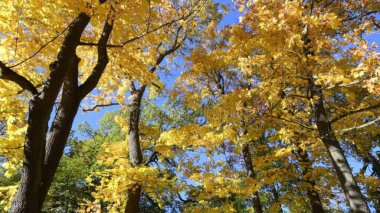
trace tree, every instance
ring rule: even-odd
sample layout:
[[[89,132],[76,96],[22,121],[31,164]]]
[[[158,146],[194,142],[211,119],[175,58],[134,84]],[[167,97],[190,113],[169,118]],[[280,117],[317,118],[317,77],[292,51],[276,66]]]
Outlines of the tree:
[[[242,18],[242,22],[256,42],[252,47],[258,54],[241,59],[241,68],[247,72],[255,72],[264,83],[262,87],[265,92],[264,85],[271,85],[271,89],[279,91],[269,95],[269,99],[275,99],[283,109],[276,113],[280,119],[293,121],[306,129],[314,130],[313,124],[319,134],[319,138],[326,148],[352,211],[357,212],[369,212],[367,204],[353,176],[337,136],[346,131],[370,125],[377,121],[376,114],[356,113],[378,108],[378,98],[373,94],[377,86],[372,82],[378,79],[376,64],[378,60],[374,49],[368,45],[366,41],[361,38],[363,31],[369,31],[375,26],[376,20],[373,14],[378,12],[378,3],[372,1],[351,3],[345,1],[336,3],[330,2],[307,1],[301,2],[296,1],[283,4],[277,2],[251,1],[247,14]],[[340,116],[347,113],[353,118],[363,119],[359,122],[364,124],[345,129],[333,124],[346,116]],[[292,98],[292,106],[295,101],[300,101],[302,108],[296,109],[290,107],[287,111],[282,110],[288,106],[284,100]],[[241,38],[244,33],[244,28],[235,27],[236,38]],[[338,107],[341,103],[345,103],[347,107]],[[282,94],[276,98],[273,94]],[[273,41],[273,35],[278,36]],[[364,100],[359,104],[357,100]],[[368,117],[371,122],[365,121]],[[354,143],[362,143],[358,140]]]
[[[378,205],[379,159],[375,152],[378,148],[380,103],[379,96],[379,56],[377,44],[369,44],[366,36],[379,29],[380,4],[376,1],[334,1],[300,0],[288,1],[240,0],[235,2],[241,16],[235,25],[220,27],[221,11],[226,7],[207,0],[182,1],[172,0],[116,1],[98,0],[27,2],[21,0],[0,2],[0,43],[0,152],[0,197],[13,199],[9,212],[39,212],[44,209],[60,208],[64,211],[105,211],[130,212],[149,211],[158,212],[166,210],[198,212],[222,210],[228,212],[257,212],[290,210],[296,212],[340,211],[347,203],[351,212],[369,212],[372,205]],[[97,131],[83,124],[81,131],[89,137],[85,140],[67,142],[78,110],[91,111],[111,105],[120,105],[120,110],[114,114],[108,114]],[[358,173],[353,173],[349,159],[361,160],[362,168]],[[183,70],[173,85],[165,86],[165,82],[173,83],[164,74],[178,74]],[[173,59],[180,59],[176,69],[171,64]],[[0,206],[7,210],[9,203],[1,201]],[[340,193],[345,194],[346,202],[340,199]],[[161,104],[162,99],[171,99],[165,104]]]
[[[176,4],[169,1],[162,2],[154,1],[143,1],[116,3],[103,1],[92,1],[69,2],[63,1],[49,3],[45,2],[25,4],[21,1],[7,1],[0,4],[7,12],[1,14],[3,20],[9,20],[2,24],[2,30],[5,34],[4,43],[2,50],[8,58],[2,58],[0,63],[2,84],[6,84],[9,89],[4,91],[13,95],[6,98],[5,103],[10,103],[14,98],[15,94],[20,93],[21,105],[24,112],[28,103],[26,130],[24,146],[24,156],[21,182],[11,208],[10,212],[35,212],[41,209],[48,190],[50,186],[62,155],[72,124],[81,102],[97,85],[103,73],[109,73],[114,68],[120,69],[120,65],[129,60],[142,61],[141,55],[136,57],[136,52],[129,52],[133,50],[141,54],[145,49],[144,44],[135,41],[149,35],[149,39],[166,41],[165,34],[173,24],[186,19],[183,13],[176,13]],[[49,127],[49,119],[56,101],[59,101],[58,109],[54,110],[55,116]],[[8,120],[13,118],[9,116],[18,109],[14,109],[3,115]],[[106,71],[107,64],[111,60],[117,60],[115,64]],[[108,54],[111,47],[115,49],[110,58]],[[136,63],[131,65],[128,69],[136,69]],[[130,57],[120,57],[127,51]],[[144,75],[146,72],[140,72],[135,77]],[[56,60],[52,60],[57,51]],[[104,74],[104,79],[111,76]],[[58,7],[60,12],[56,12]],[[9,135],[14,134],[9,131]],[[111,30],[113,35],[111,39]]]

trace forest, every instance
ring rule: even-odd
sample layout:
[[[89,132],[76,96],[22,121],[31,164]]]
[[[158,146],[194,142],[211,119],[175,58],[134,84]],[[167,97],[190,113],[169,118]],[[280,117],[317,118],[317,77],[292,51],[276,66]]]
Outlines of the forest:
[[[380,213],[380,47],[380,0],[0,0],[0,212],[21,213],[58,212],[101,213],[105,212],[146,213],[361,213]]]

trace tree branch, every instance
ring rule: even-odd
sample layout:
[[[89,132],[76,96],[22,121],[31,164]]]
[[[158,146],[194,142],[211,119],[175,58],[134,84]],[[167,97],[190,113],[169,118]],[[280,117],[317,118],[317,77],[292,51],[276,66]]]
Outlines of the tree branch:
[[[97,63],[94,68],[91,74],[81,86],[79,86],[79,94],[80,98],[83,98],[95,88],[99,81],[109,61],[107,50],[107,43],[109,39],[110,35],[112,31],[113,25],[114,20],[110,20],[109,16],[108,16],[98,43],[98,56]]]
[[[177,31],[174,44],[168,49],[164,52],[159,54],[158,58],[156,60],[155,64],[149,71],[152,73],[154,73],[158,66],[164,59],[167,56],[175,52],[175,51],[179,49],[179,47],[183,44],[187,37],[186,36],[179,42],[178,43],[179,34],[182,28],[182,26],[180,26],[177,30]]]
[[[297,124],[307,129],[314,130],[315,130],[317,129],[311,126],[309,126],[297,121],[290,120],[276,116],[273,116],[269,115],[269,117],[277,118],[278,119],[292,123]]]
[[[145,166],[148,166],[150,163],[155,161],[157,157],[158,152],[154,151],[149,158],[149,159],[145,164]]]
[[[157,31],[163,28],[164,27],[169,26],[181,20],[185,20],[191,16],[194,12],[194,10],[187,15],[182,17],[163,24],[154,29],[145,31],[144,33],[138,36],[132,38],[125,41],[120,44],[108,44],[107,47],[112,48],[121,48],[125,46],[127,44],[144,37],[145,36],[149,34]],[[79,45],[84,46],[98,46],[98,44],[97,43],[89,42],[80,42]]]
[[[347,84],[343,84],[342,82],[340,83],[338,83],[334,85],[324,88],[322,89],[332,89],[338,87],[348,87],[352,86],[356,84],[362,83],[362,80],[357,80],[352,82],[351,82]]]
[[[55,41],[58,38],[69,28],[72,23],[71,22],[68,26],[57,35],[50,40],[46,43],[41,46],[37,51],[28,57],[18,63],[14,65],[10,66],[10,68],[13,68],[22,64],[29,60],[35,56],[40,52],[47,46],[51,43]]]
[[[17,84],[22,88],[30,93],[30,94],[35,95],[39,92],[37,90],[36,88],[29,80],[13,71],[11,68],[7,67],[4,63],[0,61],[0,79],[8,80],[12,81]]]
[[[343,133],[345,133],[349,131],[355,130],[362,129],[373,124],[375,124],[375,123],[380,121],[380,117],[376,118],[378,119],[374,119],[374,120],[359,126],[348,128],[338,131],[338,132]]]
[[[363,112],[369,110],[375,109],[380,107],[380,103],[378,104],[367,107],[359,109],[346,112],[340,115],[339,115],[335,118],[330,121],[332,123],[336,122],[348,116],[358,113]]]
[[[177,192],[177,193],[179,200],[183,202],[184,203],[192,203],[197,201],[190,199],[183,199],[181,195],[179,195],[181,194]]]
[[[50,71],[51,71],[41,95],[41,99],[47,101],[45,104],[48,109],[53,106],[55,100],[62,86],[65,77],[72,62],[77,47],[80,41],[81,36],[85,28],[90,21],[90,17],[84,13],[80,13],[75,20],[71,23],[69,27],[68,32],[62,44],[56,60],[50,64]]]
[[[85,108],[81,110],[84,112],[86,112],[93,111],[98,108],[103,107],[114,106],[121,105],[118,103],[110,103],[108,104],[102,104],[94,105],[94,106],[90,108]]]

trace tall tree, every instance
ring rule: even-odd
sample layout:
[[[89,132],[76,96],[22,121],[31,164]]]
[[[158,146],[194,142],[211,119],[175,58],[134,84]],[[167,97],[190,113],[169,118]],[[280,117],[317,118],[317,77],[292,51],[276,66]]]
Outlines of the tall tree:
[[[257,41],[252,46],[259,53],[255,56],[251,56],[241,59],[241,67],[248,72],[257,73],[263,84],[272,85],[272,91],[276,88],[278,96],[270,95],[268,99],[276,99],[281,107],[286,108],[286,103],[283,99],[292,99],[293,103],[299,101],[304,102],[301,109],[280,110],[278,115],[274,116],[284,120],[292,121],[307,129],[318,131],[320,139],[326,148],[346,197],[352,211],[357,212],[369,212],[368,206],[355,180],[338,139],[337,134],[360,127],[362,125],[346,129],[332,126],[333,121],[340,117],[341,112],[345,107],[336,108],[339,103],[339,98],[352,109],[364,109],[355,111],[351,115],[371,109],[378,108],[378,98],[372,93],[376,87],[372,82],[379,77],[375,74],[378,61],[374,48],[368,45],[366,41],[362,39],[360,29],[370,31],[376,23],[376,18],[371,15],[378,12],[378,5],[375,1],[351,3],[345,2],[295,1],[282,3],[275,1],[271,2],[259,1],[249,1],[247,14],[242,18],[242,22],[253,39]],[[370,122],[360,122],[364,126],[368,126],[378,121],[376,114],[370,115],[363,113],[361,119],[369,118]],[[241,38],[245,29],[236,27],[236,38]],[[304,122],[300,122],[303,112],[310,112],[305,115]],[[356,98],[367,101],[358,103]],[[270,36],[277,35],[275,40]],[[353,46],[347,50],[347,45]],[[359,96],[358,90],[363,91]]]
[[[9,20],[2,25],[5,35],[3,50],[7,57],[2,58],[0,64],[1,72],[0,77],[3,81],[15,83],[11,91],[19,92],[21,97],[29,98],[23,102],[29,104],[27,115],[27,128],[24,145],[24,156],[21,182],[12,204],[10,212],[38,212],[42,207],[44,199],[53,179],[65,146],[72,124],[81,102],[97,85],[106,70],[109,60],[118,60],[117,66],[132,58],[139,59],[135,52],[120,60],[119,56],[125,51],[145,48],[135,41],[149,35],[149,39],[165,39],[165,35],[158,33],[170,27],[175,23],[186,19],[183,14],[175,12],[174,2],[142,1],[118,3],[103,1],[80,1],[75,3],[62,1],[49,3],[38,2],[24,5],[23,1],[5,1],[1,5],[7,13],[2,13],[2,19],[11,13]],[[58,50],[57,58],[47,66],[48,62]],[[110,48],[118,49],[113,52],[111,59],[108,53]],[[49,125],[50,116],[54,111],[55,115],[51,125]],[[53,111],[54,104],[59,101],[58,109]],[[27,72],[36,68],[36,72]],[[57,8],[62,12],[56,14]],[[110,74],[103,76],[109,79]],[[12,119],[5,114],[6,119]],[[62,29],[61,25],[68,25]],[[16,28],[12,21],[17,23]],[[112,40],[110,37],[113,30]],[[49,23],[44,22],[49,19]]]

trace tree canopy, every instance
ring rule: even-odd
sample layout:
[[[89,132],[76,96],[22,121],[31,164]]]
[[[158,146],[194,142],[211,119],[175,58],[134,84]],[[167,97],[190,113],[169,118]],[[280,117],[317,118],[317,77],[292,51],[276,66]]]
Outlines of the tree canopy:
[[[283,212],[376,212],[380,210],[380,50],[378,46],[380,26],[380,2],[373,0],[360,1],[308,0],[240,0],[230,1],[192,0],[153,0],[131,1],[115,0],[67,1],[14,0],[0,2],[0,210],[12,212]],[[92,117],[99,111],[106,112],[102,119],[95,121]],[[88,121],[77,126],[73,125],[78,116]],[[227,25],[222,21],[235,18],[238,22]]]

